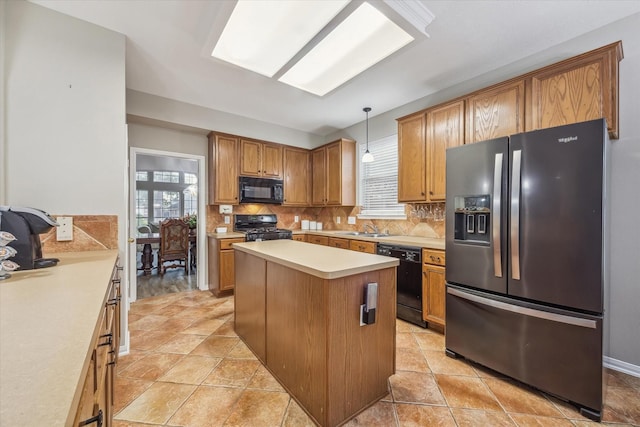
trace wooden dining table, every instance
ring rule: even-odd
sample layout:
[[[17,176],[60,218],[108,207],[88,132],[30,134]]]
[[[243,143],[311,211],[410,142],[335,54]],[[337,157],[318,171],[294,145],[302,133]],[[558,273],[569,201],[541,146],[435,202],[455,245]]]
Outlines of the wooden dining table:
[[[142,256],[141,255],[142,269],[145,275],[150,275],[152,271],[154,257],[152,247],[151,245],[156,243],[159,244],[161,240],[160,233],[138,233],[135,243],[143,245]],[[191,244],[191,249],[195,248],[197,237],[195,230],[189,232],[189,240]],[[190,265],[193,263],[188,261]]]

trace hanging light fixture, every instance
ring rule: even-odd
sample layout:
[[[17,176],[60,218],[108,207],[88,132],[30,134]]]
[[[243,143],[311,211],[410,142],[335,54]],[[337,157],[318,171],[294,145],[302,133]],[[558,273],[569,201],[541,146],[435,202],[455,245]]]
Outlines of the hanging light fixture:
[[[369,163],[374,161],[374,156],[369,152],[368,143],[369,136],[368,135],[369,128],[368,123],[369,118],[368,117],[369,113],[372,109],[370,107],[366,107],[362,109],[366,114],[366,150],[362,158],[362,162],[365,163]]]

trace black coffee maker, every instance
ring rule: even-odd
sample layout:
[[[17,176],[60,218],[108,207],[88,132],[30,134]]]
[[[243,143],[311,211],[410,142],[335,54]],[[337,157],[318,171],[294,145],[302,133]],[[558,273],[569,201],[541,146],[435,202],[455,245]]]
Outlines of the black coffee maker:
[[[12,234],[16,239],[7,245],[14,248],[18,253],[11,260],[15,262],[20,266],[19,270],[28,270],[48,267],[56,265],[59,259],[55,258],[42,258],[42,254],[41,243],[39,235],[48,231],[53,227],[59,225],[49,214],[41,210],[26,207],[0,206],[0,231],[5,231]]]

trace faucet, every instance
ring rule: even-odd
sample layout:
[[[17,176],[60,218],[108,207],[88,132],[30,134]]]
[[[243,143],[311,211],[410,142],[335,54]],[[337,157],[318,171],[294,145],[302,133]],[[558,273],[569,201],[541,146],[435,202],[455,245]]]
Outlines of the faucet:
[[[363,232],[367,233],[367,228],[371,229],[374,232],[372,233],[378,234],[379,232],[378,227],[372,224],[366,223],[365,223],[363,227]]]

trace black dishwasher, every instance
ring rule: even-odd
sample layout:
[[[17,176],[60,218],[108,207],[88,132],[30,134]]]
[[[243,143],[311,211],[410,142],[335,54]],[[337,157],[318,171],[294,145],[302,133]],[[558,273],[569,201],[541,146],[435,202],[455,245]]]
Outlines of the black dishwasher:
[[[423,320],[422,309],[422,253],[421,248],[383,244],[378,244],[377,254],[387,256],[399,259],[400,263],[397,269],[397,317],[404,320],[420,326],[426,329],[427,323]]]

